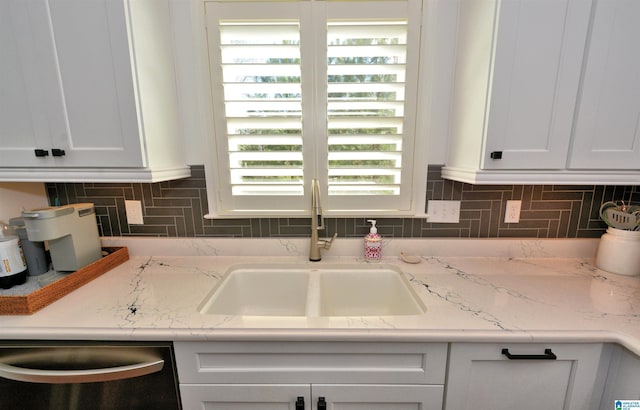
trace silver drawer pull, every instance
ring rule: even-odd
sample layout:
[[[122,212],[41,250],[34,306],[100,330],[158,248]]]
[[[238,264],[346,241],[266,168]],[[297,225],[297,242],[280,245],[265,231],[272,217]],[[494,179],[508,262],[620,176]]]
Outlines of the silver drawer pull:
[[[0,377],[13,380],[35,383],[46,383],[53,384],[76,383],[103,382],[117,380],[121,380],[150,374],[161,371],[164,365],[164,360],[160,359],[159,360],[122,366],[105,368],[81,370],[47,370],[24,368],[2,363],[0,363]]]

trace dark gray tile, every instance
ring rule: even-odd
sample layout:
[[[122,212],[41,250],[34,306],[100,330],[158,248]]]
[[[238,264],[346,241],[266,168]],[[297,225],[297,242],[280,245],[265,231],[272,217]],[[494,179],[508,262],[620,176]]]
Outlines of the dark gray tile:
[[[125,234],[131,232],[130,227],[126,218],[126,209],[124,203],[124,199],[120,198],[114,198],[116,205],[116,213],[119,225],[122,233]]]
[[[179,189],[193,189],[197,190],[206,188],[206,185],[204,179],[200,180],[201,179],[185,179],[183,180],[170,181],[170,190],[174,189],[178,190]]]
[[[480,229],[480,220],[478,219],[476,220],[471,220],[470,222],[469,237],[478,238],[479,238],[481,234]]]
[[[138,183],[134,183],[136,184],[132,184],[133,197],[132,199],[138,200],[142,201],[143,197],[143,190],[142,185],[144,184]],[[144,207],[144,202],[143,205]]]
[[[204,166],[200,165],[192,165],[191,168],[191,178],[189,179],[200,179],[204,180],[205,176],[205,171]]]
[[[122,230],[121,230],[118,216],[116,207],[109,207],[108,210],[108,215],[110,227],[111,234],[114,236],[122,236],[123,234]],[[128,234],[128,229],[127,232]]]
[[[473,185],[445,180],[440,177],[441,165],[430,165],[427,172],[426,199],[446,199],[461,200],[460,224],[432,224],[421,218],[378,218],[378,225],[382,234],[387,237],[513,237],[520,235],[544,237],[599,237],[606,228],[598,214],[600,203],[611,200],[640,201],[640,189],[636,186],[547,185]],[[91,202],[95,204],[99,227],[102,235],[111,236],[127,235],[156,236],[277,237],[308,235],[311,219],[305,218],[203,219],[208,210],[204,166],[193,165],[191,178],[151,184],[135,183],[45,183],[45,189],[51,205],[58,197],[61,204],[80,202]],[[327,236],[337,231],[341,237],[362,237],[370,230],[366,218],[327,218]],[[127,224],[124,215],[123,199],[142,199],[146,225],[156,226],[149,230]],[[509,199],[522,199],[521,224],[503,224],[505,201]],[[175,226],[175,216],[181,221]]]
[[[203,214],[208,214],[209,212],[207,197],[207,193],[206,190],[202,189],[201,188],[199,196],[200,198],[200,202]]]
[[[571,191],[567,192],[546,191],[542,193],[542,200],[546,201],[567,200],[575,201],[578,200],[582,200],[582,192],[575,192]]]
[[[144,216],[144,221],[145,225],[174,225],[175,219],[173,216],[150,216],[146,215],[148,216]]]
[[[213,226],[211,227],[205,227],[205,235],[215,237],[228,237],[226,236],[235,237],[242,237],[242,226]]]
[[[241,234],[240,237],[245,238],[253,238],[258,237],[254,235],[251,226],[242,226]]]
[[[183,217],[174,217],[177,234],[178,237],[186,237],[187,235],[185,222],[185,218]]]
[[[154,201],[154,206],[163,207],[189,207],[191,204],[189,198],[159,198],[155,197],[153,203]]]
[[[271,228],[273,225],[270,219],[262,218],[260,220],[260,237],[270,237],[271,235]]]
[[[539,185],[534,185],[533,187],[532,196],[533,197],[531,197],[533,201],[538,201],[542,200],[542,198],[543,186]]]
[[[183,208],[184,214],[183,218],[185,230],[185,237],[195,237],[195,229],[193,217],[193,213],[191,208]]]
[[[281,226],[277,235],[279,237],[305,237],[309,236],[309,229],[304,227],[296,226],[288,226],[284,225],[286,226]],[[323,237],[326,232],[320,230],[319,237]]]
[[[488,200],[471,200],[467,201],[463,201],[461,204],[461,211],[474,210],[482,210],[491,209],[493,205],[492,201]]]
[[[492,206],[490,220],[489,237],[496,237],[500,236],[498,230],[502,219],[502,206],[500,201],[493,201]]]
[[[123,191],[124,199],[129,200],[135,200],[133,188],[131,187],[127,187],[129,188],[123,188]]]
[[[480,226],[479,237],[491,237],[491,210],[489,209],[487,210],[483,210],[481,213]]]
[[[524,210],[526,211],[521,211],[520,215],[520,219],[531,220],[531,219],[544,220],[558,220],[562,211],[558,210],[536,210],[528,211]]]
[[[183,209],[185,208],[179,207],[145,207],[144,210],[146,215],[153,216],[179,216],[183,215]]]
[[[132,235],[151,236],[159,236],[164,237],[168,236],[167,226],[138,225],[137,225],[130,225],[130,232]]]
[[[146,207],[151,207],[155,204],[153,204],[153,200],[152,189],[151,184],[141,184],[142,192],[142,198],[143,206]]]
[[[260,226],[260,219],[258,218],[254,218],[250,219],[250,225],[243,232],[244,235],[245,233],[251,237],[262,237]]]
[[[192,221],[194,228],[194,232],[196,236],[202,235],[204,232],[203,228],[204,214],[201,208],[199,199],[192,199],[191,202]]]
[[[558,238],[568,238],[573,236],[569,231],[571,219],[571,211],[561,211],[560,216],[558,230]]]
[[[462,200],[465,201],[485,201],[502,200],[502,191],[472,191],[470,192],[464,192]]]
[[[97,217],[98,224],[99,230],[99,235],[102,236],[114,236],[113,232],[111,230],[110,222],[108,216],[106,215],[102,215]]]
[[[572,209],[573,203],[572,201],[561,201],[557,200],[553,201],[546,201],[536,200],[531,203],[531,210],[567,210]]]
[[[501,229],[499,233],[498,237],[505,238],[538,238],[538,229]]]
[[[199,188],[188,188],[190,189],[183,188],[178,189],[162,189],[162,198],[193,198],[199,196]]]
[[[569,234],[572,232],[577,232],[579,226],[580,216],[581,203],[575,200],[572,204],[571,214],[570,216],[568,232]]]

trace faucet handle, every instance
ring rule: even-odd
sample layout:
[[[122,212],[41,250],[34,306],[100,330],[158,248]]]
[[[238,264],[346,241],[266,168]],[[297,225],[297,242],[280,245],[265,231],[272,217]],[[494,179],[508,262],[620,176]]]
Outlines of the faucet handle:
[[[330,249],[331,246],[333,241],[335,240],[338,235],[338,234],[336,231],[331,239],[325,240],[322,241],[323,245],[323,248],[327,250]]]

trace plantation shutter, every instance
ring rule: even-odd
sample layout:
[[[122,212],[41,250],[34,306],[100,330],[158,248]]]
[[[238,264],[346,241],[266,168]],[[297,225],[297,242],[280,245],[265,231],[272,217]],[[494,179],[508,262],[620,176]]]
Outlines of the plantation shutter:
[[[410,19],[412,2],[392,1],[388,2],[329,2],[325,5],[326,25],[326,71],[321,74],[326,89],[324,97],[326,109],[324,120],[326,124],[327,146],[326,163],[328,206],[347,215],[351,210],[366,209],[378,213],[410,209],[413,168],[413,147],[417,81],[417,52],[410,53],[410,47],[416,47],[419,36],[418,20]],[[415,9],[413,15],[420,15]]]
[[[297,22],[282,21],[265,23],[255,22],[222,21],[220,25],[223,80],[229,149],[232,195],[303,195],[302,118],[301,101],[299,33]]]
[[[319,178],[326,213],[348,214],[369,211],[380,213],[410,210],[411,194],[418,52],[409,53],[419,40],[419,25],[409,17],[416,1],[395,1],[353,2],[217,3],[207,8],[209,45],[214,92],[214,105],[221,202],[226,209],[272,211],[292,214],[308,214],[310,203],[308,195],[311,178]]]

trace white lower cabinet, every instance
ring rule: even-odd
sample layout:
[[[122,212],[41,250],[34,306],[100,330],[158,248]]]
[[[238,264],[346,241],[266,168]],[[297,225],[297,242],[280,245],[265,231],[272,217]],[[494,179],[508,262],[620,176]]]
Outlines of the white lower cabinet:
[[[181,384],[180,388],[184,409],[225,410],[229,409],[240,410],[329,410],[438,410],[442,409],[443,385],[437,385],[339,385],[270,385],[266,384],[220,385]]]
[[[634,379],[619,387],[621,379],[615,377],[627,363],[621,353],[618,361],[611,360],[611,350],[598,343],[588,344],[455,343],[301,342],[175,342],[176,361],[184,410],[483,410],[596,410],[615,395],[617,399],[635,398],[640,391],[634,377],[640,373],[633,365],[621,373]]]
[[[600,408],[605,409],[614,409],[614,403],[619,400],[640,400],[640,358],[623,347],[616,345],[611,345],[611,358],[606,379],[606,383],[602,397]]]
[[[446,385],[445,410],[478,410],[482,409],[501,410],[517,409],[522,410],[574,410],[597,409],[600,401],[602,387],[598,382],[598,374],[602,349],[602,344],[507,344],[455,343],[450,347],[449,370]]]
[[[446,343],[303,342],[175,342],[175,348],[182,400],[184,409],[289,410],[442,410],[447,350]]]

